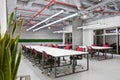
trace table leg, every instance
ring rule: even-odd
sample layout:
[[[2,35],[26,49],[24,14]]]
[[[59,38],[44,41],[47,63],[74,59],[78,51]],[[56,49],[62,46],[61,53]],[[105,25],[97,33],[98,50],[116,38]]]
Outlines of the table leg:
[[[75,57],[73,55],[73,60],[72,64],[73,62],[72,67],[72,71],[74,74],[75,70]]]
[[[113,47],[111,50],[111,58],[113,58]]]
[[[89,54],[87,54],[87,70],[89,70]]]
[[[99,52],[99,48],[98,50],[98,61],[99,59],[100,55]]]
[[[57,71],[56,66],[56,57],[55,59],[54,65],[55,69],[55,77],[57,77],[57,74],[56,69]]]
[[[105,50],[105,59],[107,59],[107,50]]]

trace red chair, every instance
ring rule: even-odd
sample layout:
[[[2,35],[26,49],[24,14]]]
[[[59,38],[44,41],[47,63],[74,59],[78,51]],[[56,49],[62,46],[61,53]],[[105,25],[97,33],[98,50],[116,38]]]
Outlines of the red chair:
[[[76,49],[80,47],[78,46],[77,44],[75,47],[75,50],[78,50]]]
[[[44,51],[43,52],[44,59],[44,63],[43,67],[48,66],[46,67],[50,66],[48,70],[50,71],[46,74],[49,76],[51,71],[52,71],[52,68],[54,64],[54,60],[55,61],[53,57],[49,55]],[[44,73],[43,71],[42,73]]]
[[[105,47],[109,47],[109,45],[110,44],[106,43],[102,46]]]
[[[46,44],[44,44],[44,46],[49,46]]]
[[[34,49],[32,51],[33,61],[34,59],[35,63],[34,65],[38,63],[40,64],[40,63],[42,59],[42,53]]]
[[[107,45],[102,45],[105,47],[110,47]]]
[[[91,56],[91,59],[93,57],[96,52],[97,51],[94,51],[90,45],[89,47],[88,45],[87,50]]]
[[[40,46],[43,46],[43,44],[40,44]]]
[[[58,44],[57,44],[53,47],[55,48],[59,48]]]
[[[65,46],[64,49],[68,50],[69,49],[72,47],[68,45],[69,46]]]
[[[47,47],[53,47],[53,44],[51,44]]]
[[[92,44],[92,46],[96,46],[96,44]]]
[[[77,48],[76,51],[80,51],[82,52],[86,49],[82,48]]]

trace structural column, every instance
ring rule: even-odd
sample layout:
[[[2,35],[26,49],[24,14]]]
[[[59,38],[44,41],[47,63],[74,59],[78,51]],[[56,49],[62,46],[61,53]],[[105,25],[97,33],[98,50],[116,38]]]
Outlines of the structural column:
[[[1,0],[0,3],[0,11],[1,9],[0,14],[0,29],[1,31],[0,32],[2,36],[3,36],[6,31],[7,27],[7,13],[6,9],[7,11],[6,2],[7,4],[6,0]]]
[[[72,39],[73,49],[75,49],[75,45],[83,45],[82,41],[83,39],[83,30],[81,29],[78,30],[77,27],[80,27],[82,24],[82,20],[81,20],[77,18],[76,17],[73,21],[72,26]]]

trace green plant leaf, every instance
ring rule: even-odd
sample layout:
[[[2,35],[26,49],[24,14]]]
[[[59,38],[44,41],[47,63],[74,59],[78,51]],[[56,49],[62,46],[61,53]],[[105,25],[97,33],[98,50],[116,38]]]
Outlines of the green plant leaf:
[[[13,48],[11,52],[13,52],[11,54],[12,60],[11,67],[12,65],[11,70],[13,74],[13,70],[15,66],[16,56],[17,50],[17,46],[18,42],[17,39],[19,39],[19,36],[17,36],[16,39],[13,40],[13,45],[11,47]]]
[[[22,29],[23,23],[23,19],[21,19],[20,22],[20,32]]]
[[[4,54],[5,54],[4,58],[3,58],[3,62],[5,62],[3,63],[3,72],[4,72],[4,78],[5,80],[11,80],[11,64],[10,64],[10,57],[9,56],[10,53],[9,53],[10,52],[10,49],[9,48],[5,48],[5,51]],[[8,54],[9,53],[9,54]]]
[[[21,59],[22,50],[20,49],[17,59],[16,64],[14,68],[13,77],[12,75],[12,80],[15,80],[16,79],[16,75],[18,71],[19,66]]]
[[[13,37],[16,31],[17,27],[17,24],[14,20],[13,22],[14,15],[13,11],[10,15],[10,16],[7,23],[8,25],[8,27],[11,26],[12,28],[12,35],[9,31],[11,30],[8,30],[9,28],[7,28],[7,30],[4,35],[2,38],[0,34],[0,80],[16,80],[16,77],[20,62],[21,58],[21,51],[22,53],[21,49],[18,55],[17,54],[17,50],[18,42],[22,28],[22,23],[23,23],[21,20],[20,24],[21,22],[21,25],[18,26],[20,26],[20,30],[18,31],[18,35],[15,36],[15,38]]]
[[[4,75],[1,69],[0,71],[0,80],[4,80]]]
[[[9,17],[7,22],[8,26],[9,27],[12,23],[14,16],[14,12],[12,12]]]
[[[3,64],[4,62],[3,61],[4,57],[5,53],[4,55],[5,49],[6,45],[5,47],[6,42],[5,44],[6,40],[7,34],[6,32],[4,36],[1,40],[1,47],[0,51],[1,49],[0,60],[0,69],[3,69]]]
[[[14,22],[12,31],[12,35],[14,35],[15,29],[16,31],[17,22]]]

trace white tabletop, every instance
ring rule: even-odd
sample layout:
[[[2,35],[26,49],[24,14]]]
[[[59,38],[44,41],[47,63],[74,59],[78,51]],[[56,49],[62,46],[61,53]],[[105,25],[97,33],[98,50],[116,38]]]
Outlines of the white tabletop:
[[[35,45],[29,45],[29,47],[36,49],[36,50],[42,52],[40,51],[44,51],[48,54],[55,57],[60,57],[65,56],[78,55],[82,54],[82,55],[84,54],[88,54],[88,52],[79,52],[81,51],[68,50],[56,48],[47,47]],[[28,47],[28,46],[27,45],[27,47]]]
[[[98,46],[92,46],[92,49],[112,49],[112,47],[108,47]]]

